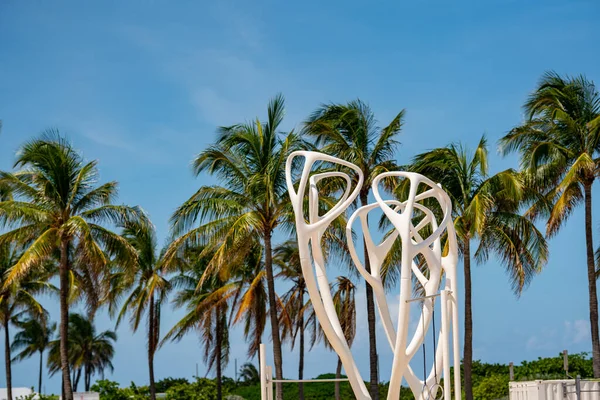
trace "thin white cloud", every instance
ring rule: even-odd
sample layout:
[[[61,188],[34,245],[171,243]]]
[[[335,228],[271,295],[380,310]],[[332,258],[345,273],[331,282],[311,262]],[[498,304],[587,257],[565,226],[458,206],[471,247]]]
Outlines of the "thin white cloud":
[[[126,133],[119,127],[107,121],[82,121],[74,125],[79,134],[100,145],[123,150],[132,151],[136,151],[136,146],[131,142],[126,139]]]
[[[590,340],[590,326],[588,321],[579,319],[581,320],[565,321],[565,333],[566,341],[571,344],[577,344],[591,341]]]
[[[238,9],[232,10],[226,5],[220,4],[210,11],[218,24],[223,26],[225,34],[207,44],[189,47],[189,40],[196,41],[191,30],[184,26],[172,27],[179,34],[166,36],[144,26],[122,26],[118,32],[133,45],[147,52],[156,62],[163,71],[165,77],[187,91],[190,103],[196,110],[201,121],[217,126],[242,121],[249,116],[264,112],[266,101],[273,95],[281,90],[279,72],[270,71],[265,65],[263,50],[265,46],[264,36],[259,29],[261,24],[259,19]],[[190,39],[184,43],[180,40],[183,35]]]

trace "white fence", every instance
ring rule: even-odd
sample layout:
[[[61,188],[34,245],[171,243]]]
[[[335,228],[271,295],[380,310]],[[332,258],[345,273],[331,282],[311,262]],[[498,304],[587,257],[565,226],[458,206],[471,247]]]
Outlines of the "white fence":
[[[510,400],[600,400],[600,381],[596,381],[576,379],[567,379],[563,380],[541,380],[521,382],[509,382]]]
[[[12,395],[13,399],[16,399],[20,397],[24,397],[30,395],[35,392],[30,388],[18,387],[13,387],[12,390]],[[6,388],[0,388],[0,400],[6,400],[8,397]]]
[[[73,394],[73,399],[76,400],[100,400],[99,393],[95,392],[76,392],[74,393]],[[62,397],[58,398],[62,400]]]

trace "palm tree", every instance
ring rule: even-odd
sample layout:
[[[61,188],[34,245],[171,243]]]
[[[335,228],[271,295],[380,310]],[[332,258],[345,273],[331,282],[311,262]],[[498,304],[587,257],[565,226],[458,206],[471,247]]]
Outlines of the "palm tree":
[[[288,154],[302,147],[302,142],[295,133],[283,134],[278,131],[284,116],[284,97],[279,95],[269,102],[267,122],[263,123],[258,120],[219,128],[219,136],[215,145],[197,155],[193,163],[196,176],[205,171],[222,179],[222,186],[203,186],[182,205],[176,211],[171,219],[174,236],[184,234],[175,241],[165,256],[167,264],[178,248],[186,243],[196,244],[201,240],[208,244],[206,252],[215,252],[206,272],[208,276],[226,265],[238,265],[235,261],[231,264],[231,258],[243,259],[257,241],[261,241],[264,247],[264,264],[266,273],[276,379],[282,379],[282,358],[273,270],[273,254],[272,237],[277,227],[284,223],[292,221],[285,181],[285,164]],[[277,399],[282,400],[281,384],[276,384]],[[200,226],[193,227],[199,220]]]
[[[69,362],[72,369],[73,390],[76,391],[83,372],[85,391],[89,391],[91,384],[91,379],[94,374],[99,373],[103,377],[105,369],[114,370],[112,363],[112,359],[115,352],[114,347],[114,343],[117,339],[116,332],[108,330],[100,333],[95,332],[97,331],[92,319],[81,314],[75,313],[69,314],[69,340],[68,344],[69,356]],[[51,375],[62,369],[62,356],[60,346],[60,340],[56,340],[50,343],[50,349],[48,359],[48,363]]]
[[[491,252],[497,255],[508,273],[514,291],[518,296],[546,263],[548,255],[547,244],[543,235],[537,229],[531,220],[519,214],[519,210],[526,193],[526,188],[520,175],[511,170],[506,170],[489,177],[487,158],[488,153],[486,141],[483,136],[472,155],[462,144],[454,144],[417,155],[414,159],[411,169],[424,175],[441,184],[452,200],[454,223],[464,266],[465,311],[463,364],[464,372],[465,394],[467,400],[472,400],[472,344],[473,336],[472,313],[471,276],[472,241],[478,239],[478,247],[474,254],[477,261],[481,263],[485,262]]]
[[[191,330],[196,330],[200,334],[204,349],[204,358],[209,370],[215,368],[216,373],[218,398],[222,399],[222,370],[228,364],[229,346],[229,327],[231,323],[243,323],[245,339],[250,341],[248,354],[252,357],[257,354],[266,322],[267,291],[264,285],[265,277],[262,250],[256,243],[241,264],[223,269],[223,274],[210,275],[206,280],[206,272],[213,254],[204,254],[203,248],[186,248],[177,260],[181,273],[171,279],[172,286],[177,289],[173,302],[176,308],[186,307],[188,312],[165,336],[162,342],[169,340],[179,340]],[[232,271],[235,276],[228,276]]]
[[[56,323],[49,323],[46,317],[40,318],[31,318],[23,321],[19,321],[15,324],[21,329],[14,337],[11,347],[11,352],[19,352],[14,356],[13,361],[21,361],[38,354],[40,358],[39,365],[38,393],[42,394],[43,360],[43,354],[50,347],[50,343],[56,329]]]
[[[15,245],[4,243],[0,245],[0,325],[4,328],[5,338],[5,360],[7,391],[7,397],[12,400],[12,382],[11,353],[10,334],[9,330],[11,324],[16,325],[21,317],[27,314],[35,318],[41,318],[45,315],[46,311],[34,296],[51,290],[53,286],[47,282],[47,275],[38,271],[30,271],[25,275],[21,277],[20,282],[14,281],[11,283],[6,283],[6,276],[14,264],[17,263],[21,253]]]
[[[173,303],[176,308],[186,307],[187,312],[181,320],[165,335],[163,342],[167,340],[181,340],[190,330],[197,330],[201,337],[204,349],[203,355],[209,371],[215,368],[217,388],[217,399],[222,400],[222,371],[229,361],[229,325],[227,321],[230,300],[235,297],[235,289],[234,284],[229,284],[221,280],[217,274],[205,280],[204,276],[207,262],[206,258],[200,258],[193,262],[179,275],[172,278],[172,284],[178,290],[174,297]]]
[[[236,292],[231,304],[232,315],[230,317],[230,324],[243,324],[244,332],[244,337],[248,344],[248,357],[252,358],[258,355],[263,334],[265,329],[268,312],[268,294],[264,261],[263,250],[259,243],[255,243],[252,249],[246,256],[242,263],[237,266],[230,266],[226,272],[230,274],[227,278],[233,282]],[[280,310],[282,302],[278,301]]]
[[[127,297],[117,318],[117,326],[126,314],[130,313],[130,322],[133,332],[137,331],[145,313],[147,313],[147,330],[149,381],[150,396],[151,400],[156,400],[156,392],[154,374],[154,357],[159,343],[160,333],[161,307],[170,287],[170,283],[165,277],[160,266],[160,256],[157,251],[157,245],[156,234],[153,226],[149,224],[128,224],[121,235],[136,249],[138,256],[138,267],[134,270],[133,283],[130,275],[127,271],[116,275],[117,287],[112,295],[119,294],[123,290],[133,288]]]
[[[143,212],[136,208],[111,204],[116,194],[117,182],[111,182],[98,186],[94,185],[98,177],[97,161],[86,162],[70,143],[54,131],[49,131],[40,138],[25,143],[18,152],[15,167],[21,169],[14,173],[0,172],[0,186],[8,186],[17,199],[0,202],[0,225],[11,230],[0,236],[0,245],[8,243],[22,243],[27,245],[22,255],[7,274],[7,285],[16,282],[36,266],[58,253],[60,292],[60,342],[61,364],[65,400],[73,400],[68,354],[68,327],[70,279],[79,274],[83,281],[92,281],[105,272],[108,261],[107,254],[120,265],[133,264],[137,260],[135,249],[123,238],[103,226],[104,222],[123,225],[126,220],[143,220]]]
[[[259,371],[254,364],[246,363],[241,366],[239,373],[239,378],[243,383],[247,385],[251,385],[259,383],[260,379]]]
[[[594,260],[594,251],[592,221],[592,187],[594,182],[600,175],[600,94],[593,83],[584,76],[570,77],[562,77],[554,72],[547,72],[542,77],[538,85],[523,107],[528,118],[522,125],[510,131],[500,142],[501,148],[505,154],[515,151],[519,151],[521,167],[541,194],[540,198],[530,211],[532,217],[547,216],[546,234],[551,237],[558,232],[574,209],[583,201],[585,210],[585,234],[590,318],[594,376],[600,378],[600,349],[597,290]]]
[[[361,206],[367,205],[373,178],[380,173],[396,169],[396,165],[394,161],[394,153],[398,143],[396,139],[402,127],[404,115],[404,110],[400,111],[387,127],[379,128],[373,112],[368,105],[360,100],[356,100],[345,104],[335,104],[323,105],[314,112],[305,123],[304,132],[315,138],[317,146],[325,153],[352,162],[362,170],[364,177],[364,182],[358,197]],[[367,283],[366,292],[370,352],[370,392],[373,400],[379,400],[378,369],[378,361],[376,338],[375,308],[372,288]],[[364,254],[365,268],[370,271],[369,262],[366,245],[364,244]]]
[[[356,305],[355,296],[356,288],[350,279],[344,276],[339,276],[335,285],[333,300],[343,333],[349,346],[351,346],[355,337],[356,331]],[[338,357],[336,372],[336,379],[340,379],[342,367],[341,359]],[[335,381],[335,399],[340,400],[340,381]]]
[[[305,316],[309,311],[310,305],[310,299],[305,302],[304,297],[307,292],[306,286],[300,262],[300,257],[297,242],[294,240],[290,240],[278,246],[277,246],[274,252],[274,262],[280,271],[276,276],[293,282],[291,288],[283,295],[282,300],[284,304],[283,308],[285,312],[281,313],[281,319],[284,319],[280,323],[282,341],[288,339],[293,349],[297,336],[299,339],[299,354],[298,377],[299,381],[303,379],[304,366],[305,336],[306,325]],[[303,383],[300,381],[298,389],[299,400],[304,400],[304,392]]]

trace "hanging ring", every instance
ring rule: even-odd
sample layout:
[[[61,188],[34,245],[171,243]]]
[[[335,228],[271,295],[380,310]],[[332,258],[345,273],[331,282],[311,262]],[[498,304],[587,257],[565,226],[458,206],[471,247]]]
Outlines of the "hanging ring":
[[[442,400],[444,399],[444,395],[442,386],[438,383],[434,383],[433,385],[429,386],[425,383],[423,386],[422,391],[422,398],[425,400]]]
[[[431,400],[442,400],[444,399],[444,395],[442,386],[438,383],[436,383],[431,387],[430,392],[430,397],[433,392],[434,397],[429,399]]]

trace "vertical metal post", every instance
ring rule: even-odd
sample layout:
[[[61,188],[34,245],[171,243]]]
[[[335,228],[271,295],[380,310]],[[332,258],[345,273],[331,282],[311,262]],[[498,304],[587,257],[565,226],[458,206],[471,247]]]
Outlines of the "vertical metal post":
[[[512,381],[514,380],[514,366],[513,362],[510,362],[509,365],[509,380]]]
[[[568,352],[567,350],[563,350],[563,368],[567,376],[568,376],[569,369],[568,358]]]
[[[442,350],[443,372],[444,383],[443,388],[445,399],[451,399],[450,361],[449,350],[448,323],[449,319],[448,310],[448,293],[445,289],[441,291],[441,342]],[[436,307],[434,303],[432,307]],[[436,361],[434,356],[434,358],[434,364]],[[425,381],[428,377],[424,377]],[[435,353],[436,349],[433,350]]]
[[[267,366],[267,399],[269,400],[273,400],[273,381],[272,366]]]
[[[454,372],[454,390],[455,400],[461,400],[462,392],[461,383],[460,354],[459,331],[458,300],[454,292],[448,295],[451,299],[452,323],[453,356]]]
[[[579,400],[581,400],[581,380],[580,375],[578,375],[576,376],[575,385],[576,399]]]
[[[265,344],[261,343],[259,349],[260,384],[261,388],[261,400],[269,400],[267,392],[267,377],[266,354],[266,349]]]

